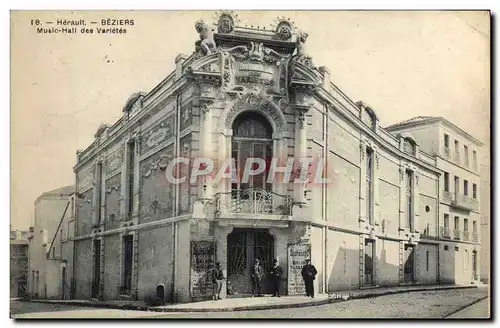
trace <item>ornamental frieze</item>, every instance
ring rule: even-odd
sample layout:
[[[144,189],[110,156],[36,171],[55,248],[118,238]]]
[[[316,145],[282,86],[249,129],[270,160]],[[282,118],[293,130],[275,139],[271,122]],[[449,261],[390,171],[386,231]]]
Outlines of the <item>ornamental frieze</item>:
[[[148,130],[145,131],[142,136],[141,153],[145,153],[151,149],[157,146],[163,142],[173,137],[174,131],[174,116],[169,116]]]
[[[94,165],[88,165],[87,167],[78,172],[78,179],[77,192],[81,192],[85,191],[93,186],[94,180],[94,173],[95,175]]]
[[[173,158],[173,147],[169,146],[164,150],[154,155],[143,161],[141,165],[141,173],[142,177],[146,178],[150,177],[153,171],[160,169],[166,169],[169,163]]]
[[[110,175],[116,172],[121,168],[123,161],[123,156],[124,154],[123,147],[120,147],[120,148],[109,156],[108,155],[106,166],[106,175]]]

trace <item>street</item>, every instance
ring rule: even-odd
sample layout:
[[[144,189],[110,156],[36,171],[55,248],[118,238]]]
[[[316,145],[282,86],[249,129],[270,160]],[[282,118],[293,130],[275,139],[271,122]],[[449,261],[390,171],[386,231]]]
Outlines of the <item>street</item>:
[[[145,318],[159,319],[190,318],[196,319],[207,318],[270,318],[274,319],[281,318],[396,318],[488,318],[490,301],[487,288],[462,289],[405,293],[382,296],[376,298],[355,300],[311,307],[269,310],[199,313],[164,313],[143,311],[121,310],[36,303],[11,301],[11,317],[24,319],[35,318]]]

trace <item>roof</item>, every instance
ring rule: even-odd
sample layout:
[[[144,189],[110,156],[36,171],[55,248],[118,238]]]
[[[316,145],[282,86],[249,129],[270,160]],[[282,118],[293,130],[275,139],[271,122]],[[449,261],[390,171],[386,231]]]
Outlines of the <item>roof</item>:
[[[75,185],[69,185],[71,186],[67,186],[52,190],[44,192],[38,197],[41,198],[47,196],[68,196],[72,195],[75,191],[76,190]]]
[[[465,136],[470,140],[477,144],[477,145],[482,146],[483,144],[482,142],[454,124],[446,119],[442,117],[430,116],[418,116],[409,119],[389,126],[384,129],[390,132],[403,129],[407,127],[415,126],[426,125],[438,122],[443,124],[447,126],[461,134]]]
[[[440,117],[430,116],[417,116],[401,122],[386,127],[387,130],[396,128],[402,126],[412,123],[420,123],[418,124],[425,123],[430,123],[436,121],[440,119]]]

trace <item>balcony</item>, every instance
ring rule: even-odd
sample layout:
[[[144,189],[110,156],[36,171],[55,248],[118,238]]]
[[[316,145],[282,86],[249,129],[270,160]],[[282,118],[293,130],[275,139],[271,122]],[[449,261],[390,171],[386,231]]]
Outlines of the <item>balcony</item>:
[[[468,241],[470,240],[470,236],[469,231],[464,231],[463,234],[463,239],[464,241]]]
[[[468,196],[462,195],[458,195],[454,194],[451,200],[451,205],[457,208],[472,211],[470,210],[477,211],[479,206],[477,199],[472,198]]]
[[[453,232],[453,239],[458,240],[460,240],[461,231],[456,229],[454,229]]]
[[[449,238],[451,238],[450,234],[450,230],[449,227],[441,227],[441,234],[440,232],[441,238],[451,239]]]
[[[438,236],[436,236],[436,231],[435,226],[428,224],[421,230],[420,238],[423,239],[434,239]]]
[[[479,238],[477,237],[479,237],[477,232],[473,232],[472,235],[472,241],[474,242],[478,242]]]
[[[229,192],[216,193],[215,197],[216,207],[216,213],[221,214],[220,213],[262,215],[291,215],[292,209],[292,197],[275,193],[264,189],[256,188],[247,188],[249,189],[237,190],[233,190]]]
[[[444,155],[446,158],[450,158],[450,148],[445,146],[444,149]]]

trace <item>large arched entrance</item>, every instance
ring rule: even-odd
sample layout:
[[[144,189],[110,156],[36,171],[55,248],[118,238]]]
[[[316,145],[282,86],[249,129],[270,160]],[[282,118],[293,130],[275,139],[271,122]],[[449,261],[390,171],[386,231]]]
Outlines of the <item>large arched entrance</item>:
[[[232,233],[228,235],[227,246],[228,244],[227,261],[227,278],[234,290],[238,294],[252,294],[252,287],[250,275],[252,266],[255,259],[259,259],[264,270],[265,276],[262,285],[262,292],[267,294],[272,292],[268,274],[271,268],[274,255],[274,237],[269,233],[267,229],[239,228],[234,228]]]

